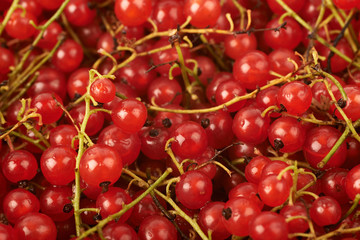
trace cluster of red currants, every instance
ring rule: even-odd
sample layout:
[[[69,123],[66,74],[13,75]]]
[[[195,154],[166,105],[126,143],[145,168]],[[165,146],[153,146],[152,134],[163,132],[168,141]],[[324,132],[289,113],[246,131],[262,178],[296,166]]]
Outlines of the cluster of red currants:
[[[99,239],[116,240],[231,239],[276,240],[299,239],[360,239],[360,137],[357,132],[360,125],[360,61],[358,52],[360,48],[360,2],[355,0],[31,0],[0,0],[0,239],[5,240]]]

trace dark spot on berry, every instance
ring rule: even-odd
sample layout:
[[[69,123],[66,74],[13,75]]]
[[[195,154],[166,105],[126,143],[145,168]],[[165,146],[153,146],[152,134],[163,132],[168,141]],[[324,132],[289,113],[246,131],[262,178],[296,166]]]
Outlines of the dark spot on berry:
[[[149,131],[149,135],[152,137],[157,137],[159,134],[160,133],[158,129],[152,129]]]
[[[205,130],[210,124],[210,120],[207,118],[205,118],[201,120],[201,125]]]
[[[229,208],[225,209],[223,209],[222,212],[222,216],[227,220],[231,217],[232,213],[231,209]]]
[[[171,120],[168,118],[166,118],[162,120],[162,123],[165,128],[170,128],[172,125]]]
[[[276,151],[277,151],[283,148],[284,147],[284,143],[279,139],[275,139],[274,142],[274,147]]]
[[[72,204],[68,203],[70,204],[65,204],[63,208],[63,212],[66,213],[70,213],[71,212],[73,208]]]

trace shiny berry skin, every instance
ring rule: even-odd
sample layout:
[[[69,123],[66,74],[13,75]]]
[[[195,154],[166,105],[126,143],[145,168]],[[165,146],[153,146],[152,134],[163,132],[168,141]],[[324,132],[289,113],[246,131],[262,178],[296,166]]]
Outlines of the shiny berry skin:
[[[348,196],[351,200],[354,200],[357,194],[360,194],[360,186],[359,182],[360,176],[360,164],[358,165],[357,165],[349,171],[346,177],[345,182],[345,186],[346,192]]]
[[[205,130],[207,137],[208,141],[208,145],[216,149],[220,149],[225,147],[231,144],[233,139],[234,133],[233,135],[232,128],[233,120],[229,112],[221,110],[215,112],[205,113],[201,118],[200,123]]]
[[[324,196],[316,199],[313,203],[309,211],[310,216],[313,221],[318,225],[320,226],[324,226],[332,224],[335,224],[340,220],[341,216],[341,208],[338,202],[333,198],[329,196]]]
[[[297,119],[289,117],[282,117],[275,120],[270,126],[268,135],[270,143],[275,149],[285,153],[295,152],[301,149],[305,141],[306,132],[300,122],[297,121]]]
[[[317,164],[325,157],[334,145],[341,135],[340,131],[332,127],[328,126],[319,126],[321,127],[314,128],[307,132],[306,138],[303,147],[305,159],[307,160],[312,167],[317,168]],[[339,167],[345,162],[346,158],[346,152],[347,150],[344,142],[335,152],[323,169],[328,169],[334,167]]]
[[[190,171],[181,175],[180,178],[175,187],[175,193],[177,198],[181,204],[190,209],[198,209],[204,206],[211,199],[212,189],[212,183],[209,177],[203,173],[198,171]]]
[[[56,227],[52,219],[46,215],[41,213],[28,213],[19,219],[16,223],[14,227],[14,231],[19,239],[35,240],[55,240],[57,235]]]
[[[233,74],[235,79],[244,87],[249,90],[253,90],[266,84],[269,79],[271,78],[269,74],[270,66],[268,57],[265,53],[258,50],[254,50],[244,54],[241,58],[237,58],[233,66]]]
[[[303,37],[303,34],[300,25],[294,19],[289,17],[286,17],[282,20],[287,23],[284,30],[284,28],[282,28],[278,31],[265,31],[264,34],[265,41],[267,45],[274,49],[284,48],[286,49],[293,50],[301,41]],[[266,27],[267,28],[275,28],[279,26],[279,18],[275,18],[269,22]]]
[[[293,11],[298,12],[301,10],[305,3],[305,1],[291,0],[284,0],[284,3],[290,7]],[[267,0],[268,5],[272,11],[273,12],[277,14],[281,14],[285,13],[285,9],[275,0]]]
[[[235,135],[240,141],[247,143],[254,144],[258,144],[262,142],[267,138],[268,134],[268,130],[270,123],[270,119],[266,116],[263,118],[261,115],[262,111],[256,107],[248,106],[250,107],[245,107],[236,113],[233,123],[232,128]]]
[[[260,182],[263,168],[269,163],[272,161],[268,158],[264,156],[256,156],[246,165],[245,170],[245,176],[248,182],[257,184]]]
[[[200,28],[204,28],[208,26],[214,26],[216,23],[221,13],[221,9],[220,2],[219,0],[186,0],[184,4],[184,12],[185,16],[189,17],[190,15],[191,19],[190,23],[195,27]]]
[[[177,231],[173,224],[165,217],[161,216],[154,215],[148,217],[141,223],[139,228],[138,235],[139,240],[176,240],[178,239],[177,235]]]
[[[172,132],[181,124],[186,121],[187,121],[191,120],[188,114],[184,114],[168,112],[158,112],[155,118],[153,119],[155,128],[156,127],[163,127],[167,128],[170,132]],[[165,106],[164,107],[164,108],[169,109],[184,109],[184,108],[178,105],[170,104]]]
[[[249,223],[256,215],[260,214],[261,210],[255,202],[247,198],[243,197],[238,197],[229,200],[225,204],[223,211],[221,220],[222,220],[225,227],[231,234],[238,236],[247,236],[249,233]]]
[[[265,177],[260,180],[258,187],[258,192],[260,196],[260,198],[264,203],[265,204],[272,207],[279,206],[285,202],[289,196],[291,186],[288,181],[284,178],[282,176],[281,180],[278,179],[276,174],[272,174]]]
[[[2,161],[2,171],[6,179],[11,182],[16,183],[23,180],[30,180],[36,176],[38,167],[37,161],[34,156],[34,155],[29,152],[25,150],[15,150],[6,155]]]
[[[65,124],[64,125],[60,125],[50,130],[49,141],[51,146],[63,146],[72,148],[72,144],[73,140],[78,134],[77,130],[76,129],[73,125],[69,125]],[[74,149],[77,149],[78,145],[78,140],[74,140]]]
[[[63,103],[61,98],[55,93],[50,93],[46,92],[38,95],[33,99],[31,103],[33,107],[37,109],[37,113],[41,114],[41,119],[43,124],[48,124],[53,123],[60,119],[63,113],[63,111],[59,104],[62,105]]]
[[[57,50],[54,54],[52,58],[52,62],[55,67],[63,72],[68,73],[73,71],[77,69],[80,65],[83,59],[83,51],[82,47],[78,43],[71,39],[66,39],[62,44]]]
[[[4,197],[3,201],[3,205],[2,205],[4,213],[8,221],[14,224],[19,218],[26,214],[30,212],[39,212],[40,208],[40,203],[38,199],[35,195],[24,189],[19,188],[11,191]]]
[[[225,203],[221,202],[210,202],[201,209],[198,216],[198,222],[200,226],[204,233],[209,232],[207,231],[212,231],[211,235],[212,239],[218,239],[220,240],[228,238],[231,234],[227,231],[221,218],[222,218],[222,210],[224,209]]]
[[[226,36],[225,41],[224,39],[225,54],[231,58],[235,60],[239,58],[244,54],[249,51],[256,50],[257,46],[257,41],[255,35],[253,34],[247,35],[249,34],[239,34],[234,36],[232,35]]]
[[[37,72],[39,72],[39,76],[38,77],[32,85],[27,91],[28,96],[34,98],[38,95],[45,92],[53,92],[57,94],[62,100],[64,100],[66,96],[66,79],[65,75],[61,72],[55,69],[47,67],[43,67]]]
[[[264,179],[266,176],[273,175],[273,174],[277,175],[283,170],[290,166],[287,163],[279,160],[273,160],[266,164],[262,170],[261,174],[261,178],[260,180]],[[284,178],[291,186],[293,183],[293,181],[291,173],[293,173],[293,170],[287,170],[282,176],[283,180]]]
[[[129,1],[131,0],[116,0],[115,3],[115,12],[116,16],[120,22],[126,26],[138,26],[146,22],[149,17],[150,17],[152,10],[152,4],[151,0]]]
[[[195,122],[190,121],[186,121],[178,126],[173,133],[172,136],[176,140],[171,143],[171,148],[175,154],[181,158],[193,158],[198,156],[204,152],[208,144],[207,137],[205,130],[201,126],[201,125]]]
[[[215,95],[215,100],[217,105],[220,105],[225,103],[233,99],[238,96],[242,96],[246,94],[246,91],[242,85],[238,82],[234,80],[228,80],[219,84],[216,90]],[[235,112],[239,110],[246,104],[246,100],[242,100],[226,107],[228,111],[233,112]]]
[[[124,204],[129,204],[132,200],[132,199],[128,193],[123,189],[118,187],[110,187],[108,191],[100,194],[97,198],[96,201],[96,207],[100,209],[100,215],[104,218],[108,217],[110,215],[114,214],[118,212],[122,209]],[[129,210],[120,217],[118,221],[120,223],[124,223],[129,218],[131,214],[133,209],[132,208]]]
[[[10,68],[11,66],[15,66],[15,58],[13,53],[9,50],[5,48],[1,47],[0,48],[0,74],[4,74],[4,75],[10,72]],[[1,77],[0,80],[1,82]]]
[[[155,79],[149,84],[147,91],[147,93],[148,101],[151,102],[152,100],[159,106],[171,103],[174,104],[180,104],[182,100],[182,89],[178,81],[174,80],[171,80],[165,77],[160,77]]]
[[[13,38],[21,40],[27,39],[31,37],[36,33],[36,29],[29,23],[31,20],[36,24],[37,24],[37,20],[35,16],[31,12],[27,11],[23,13],[24,12],[20,9],[16,9],[11,15],[9,20],[6,25],[5,28],[6,33]]]
[[[40,208],[41,212],[52,218],[53,221],[57,222],[61,222],[66,220],[72,217],[74,213],[73,212],[72,203],[71,201],[73,193],[71,187],[67,186],[50,186],[45,189],[41,194],[39,199],[40,201]]]
[[[192,58],[197,62],[198,66],[198,77],[201,83],[206,87],[209,83],[213,77],[216,72],[216,67],[213,60],[209,57],[205,56],[196,56]],[[194,79],[191,75],[190,77],[190,81],[192,82],[195,81],[195,77]],[[192,63],[190,66],[191,69],[193,69]]]
[[[253,218],[249,225],[249,233],[250,237],[254,240],[262,240],[266,239],[279,240],[287,240],[289,231],[288,229],[288,225],[284,217],[279,214],[272,212],[264,211],[259,214]]]
[[[283,85],[280,89],[278,93],[278,104],[283,105],[288,113],[291,114],[296,115],[300,115],[302,114],[310,107],[312,99],[312,92],[310,87],[304,83],[297,81],[293,82],[290,82]]]
[[[283,208],[280,211],[280,215],[284,216],[286,218],[297,216],[300,216],[307,217],[307,210],[303,202],[296,202],[295,204],[291,205],[287,205]],[[309,229],[309,225],[307,221],[304,219],[299,219],[301,218],[297,219],[294,219],[288,222],[289,233],[304,232],[305,232]]]
[[[115,97],[116,92],[116,88],[113,82],[110,80],[106,78],[101,78],[96,80],[91,84],[90,89],[90,94],[95,100],[96,101],[100,103],[107,103],[112,101]]]
[[[115,182],[119,179],[123,165],[121,158],[117,151],[112,147],[106,145],[100,144],[95,144],[87,149],[84,153],[81,159],[79,169],[81,178],[90,186],[98,187],[101,183],[108,182],[111,184]]]
[[[67,146],[55,146],[49,148],[43,152],[40,161],[40,165],[42,173],[48,182],[54,185],[66,185],[75,179],[75,174],[69,169],[74,169],[76,160],[77,153],[71,148]]]
[[[120,128],[125,132],[134,133],[138,132],[143,126],[147,118],[147,109],[143,103],[135,99],[124,99],[116,106],[112,109],[111,118],[115,125]]]
[[[165,31],[167,30],[176,28],[178,24],[180,24],[184,22],[185,21],[185,17],[183,11],[183,7],[184,3],[181,1],[164,0],[160,1],[157,1],[153,9],[152,16],[152,18],[156,24],[160,32],[161,31]]]
[[[135,161],[139,155],[141,146],[141,142],[139,137],[137,133],[128,133],[124,131],[120,128],[115,125],[110,125],[102,130],[99,135],[97,143],[100,144],[104,144],[108,146],[113,147],[117,150],[122,160],[124,166],[129,165]]]
[[[89,7],[90,1],[88,0],[70,0],[70,1],[66,6],[64,10],[64,13],[69,23],[75,26],[85,26],[89,24],[93,21],[96,16],[96,10],[94,9],[90,9]]]
[[[127,224],[123,223],[110,223],[103,228],[103,235],[105,239],[110,240],[138,240],[137,234],[133,228]]]

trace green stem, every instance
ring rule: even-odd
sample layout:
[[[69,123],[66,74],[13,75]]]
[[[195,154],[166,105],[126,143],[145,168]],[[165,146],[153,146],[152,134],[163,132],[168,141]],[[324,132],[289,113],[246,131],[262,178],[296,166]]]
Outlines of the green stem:
[[[350,131],[348,126],[347,126],[344,131],[340,137],[336,142],[329,152],[322,160],[322,161],[317,164],[318,169],[319,168],[322,168],[327,164],[330,159],[340,146],[346,139]]]
[[[189,94],[191,94],[192,93],[191,88],[190,82],[186,71],[185,61],[184,60],[180,45],[178,41],[176,41],[175,43],[174,41],[174,46],[177,52],[178,56],[179,63],[185,87]]]
[[[320,73],[333,82],[339,90],[341,94],[343,100],[346,101],[348,100],[347,94],[345,92],[342,86],[338,80],[330,74],[326,72],[321,70]]]
[[[168,168],[158,179],[158,180],[148,187],[146,191],[143,192],[140,196],[135,199],[130,203],[123,206],[122,210],[114,214],[109,216],[106,218],[102,220],[95,226],[82,233],[82,234],[78,236],[77,240],[83,239],[91,234],[95,232],[100,228],[101,229],[108,223],[121,216],[131,208],[134,206],[150,193],[150,192],[155,190],[155,189],[172,171],[172,169]]]

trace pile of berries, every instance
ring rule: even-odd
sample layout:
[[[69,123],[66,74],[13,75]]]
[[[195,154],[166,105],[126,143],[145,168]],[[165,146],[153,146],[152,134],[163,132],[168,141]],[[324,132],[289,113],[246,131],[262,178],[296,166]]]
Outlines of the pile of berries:
[[[244,239],[262,240],[315,239],[360,240],[360,137],[357,132],[360,128],[360,1],[356,0],[0,0],[0,240],[105,239],[109,240]]]

